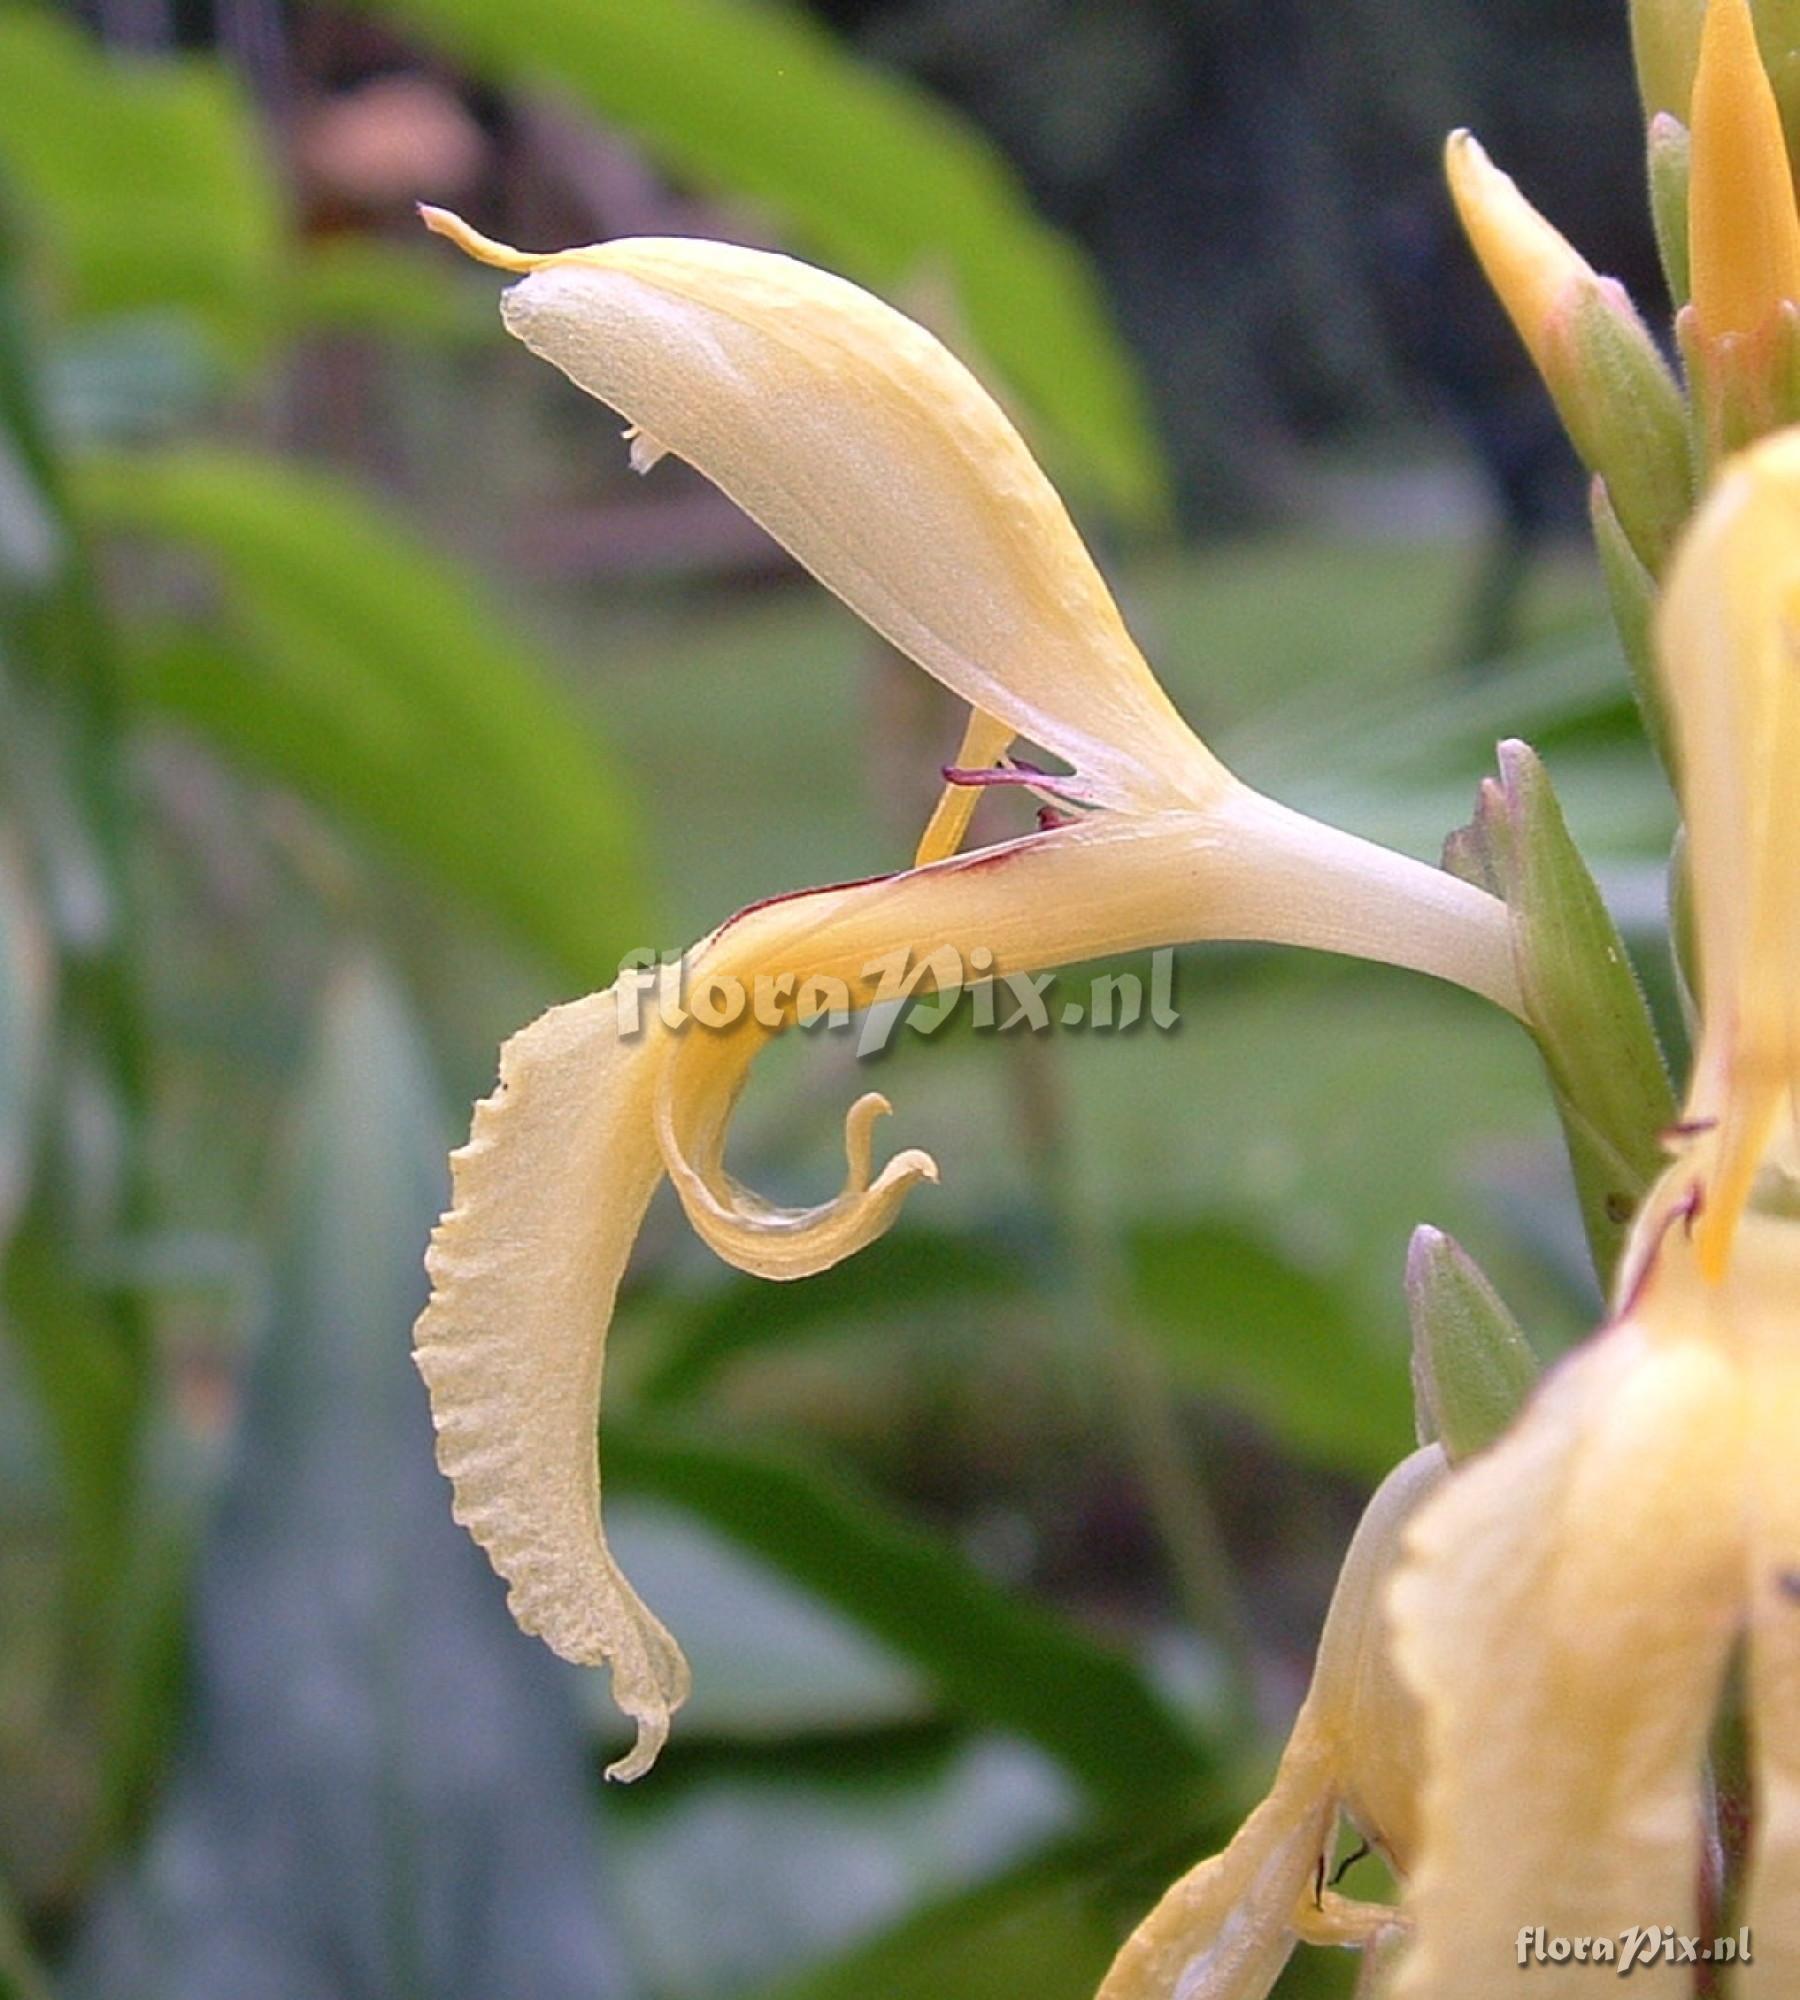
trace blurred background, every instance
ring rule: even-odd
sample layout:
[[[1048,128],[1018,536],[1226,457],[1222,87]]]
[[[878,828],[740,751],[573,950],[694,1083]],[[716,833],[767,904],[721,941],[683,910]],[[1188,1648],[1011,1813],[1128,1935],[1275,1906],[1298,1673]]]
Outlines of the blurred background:
[[[1412,1441],[1401,1264],[1415,1222],[1456,1232],[1552,1352],[1595,1308],[1550,1109],[1524,1037],[1462,995],[1382,969],[1230,948],[1182,955],[1173,1033],[900,1037],[879,1063],[900,1134],[946,1170],[874,1252],[797,1287],[735,1278],[655,1208],[613,1339],[605,1465],[621,1560],[692,1654],[697,1691],[655,1776],[626,1792],[599,1781],[622,1736],[601,1676],[565,1670],[511,1628],[484,1562],[452,1526],[407,1345],[444,1162],[505,1036],[547,1003],[607,983],[628,949],[677,949],[752,897],[905,862],[960,719],[682,466],[631,479],[614,420],[502,337],[494,280],[418,231],[415,197],[537,248],[635,232],[709,233],[792,249],[866,282],[933,326],[1000,392],[1071,499],[1159,673],[1228,762],[1286,801],[1433,858],[1505,734],[1537,743],[1626,929],[1657,926],[1670,813],[1643,752],[1583,538],[1583,493],[1540,394],[1453,233],[1436,166],[1444,130],[1468,123],[1592,257],[1659,315],[1621,0],[374,0],[347,9],[259,0],[0,1],[0,1991],[21,2000],[575,2000],[1079,2000],[1164,1882],[1227,1835],[1271,1768],[1361,1499]],[[738,1170],[777,1193],[832,1185],[842,1107],[868,1081],[845,1048],[810,1041],[767,1057],[739,1116]],[[1283,1995],[1347,1993],[1353,1963],[1297,1961]]]

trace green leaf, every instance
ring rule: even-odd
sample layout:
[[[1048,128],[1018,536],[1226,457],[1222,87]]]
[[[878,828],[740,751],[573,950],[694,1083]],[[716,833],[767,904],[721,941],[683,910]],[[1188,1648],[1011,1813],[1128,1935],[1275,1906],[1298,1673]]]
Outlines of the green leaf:
[[[288,783],[493,920],[573,980],[603,984],[647,933],[630,819],[620,782],[588,726],[545,666],[507,632],[464,577],[370,501],[335,479],[246,454],[185,450],[92,460],[81,469],[77,497],[96,526],[157,537],[210,559],[224,591],[222,629],[163,634],[142,648],[136,664],[140,697],[264,773]]]
[[[890,1517],[867,1495],[784,1456],[610,1420],[603,1447],[611,1490],[640,1492],[689,1509],[844,1612],[926,1673],[949,1702],[972,1717],[1023,1736],[1054,1756],[1099,1800],[1122,1806],[1189,1791],[1207,1778],[1211,1757],[1126,1657],[1085,1636],[1065,1620],[988,1582],[940,1540]]]
[[[610,1887],[632,1916],[636,1959],[657,2000],[720,2000],[823,1965],[866,1944],[927,1902],[935,1903],[999,1874],[1076,1830],[1078,1797],[1059,1768],[1027,1745],[991,1735],[949,1738],[942,1731],[897,1733],[821,1744],[784,1742],[760,1754],[684,1750],[657,1771],[655,1784],[605,1794]]]
[[[470,282],[429,247],[403,247],[368,236],[340,236],[315,242],[292,265],[287,282],[286,311],[295,326],[378,334],[399,340],[438,345],[464,345],[491,337],[493,321],[491,286]]]
[[[802,1283],[774,1286],[755,1280],[731,1280],[679,1314],[666,1336],[664,1353],[638,1389],[644,1402],[669,1403],[692,1398],[739,1358],[764,1349],[866,1328],[875,1316],[927,1312],[940,1305],[1019,1296],[1031,1281],[1024,1265],[990,1238],[903,1230],[889,1236],[856,1258]]]
[[[40,1093],[47,1061],[53,954],[48,932],[29,882],[19,846],[8,829],[0,828],[0,1250],[4,1247],[28,1191]]]
[[[760,2000],[864,2000],[876,1993],[886,2000],[999,2000],[1090,2000],[1120,1942],[1110,1911],[1079,1864],[1040,1862],[980,1889],[927,1906],[893,1931],[826,1967],[765,1992]]]
[[[1139,1227],[1128,1239],[1128,1253],[1135,1303],[1145,1326],[1181,1385],[1229,1400],[1312,1462],[1362,1474],[1381,1475],[1405,1451],[1413,1434],[1405,1380],[1396,1355],[1370,1351],[1358,1322],[1336,1290],[1298,1267],[1247,1229],[1225,1220],[1205,1219],[1174,1227]]]
[[[1178,1872],[1223,1843],[1230,1829],[1214,1823],[1190,1823],[1135,1851],[1113,1842],[1055,1848],[984,1884],[927,1905],[886,1934],[823,1967],[758,1993],[762,2000],[966,2000],[1089,2000],[1133,1922]]]
[[[636,1587],[680,1640],[694,1673],[693,1693],[680,1713],[679,1742],[686,1747],[705,1739],[752,1743],[805,1739],[845,1741],[858,1732],[891,1731],[931,1721],[937,1712],[931,1691],[917,1669],[844,1615],[692,1514],[664,1504],[628,1495],[606,1509],[607,1540]],[[606,1694],[604,1675],[588,1675],[593,1725],[615,1756],[630,1749],[634,1729]]]
[[[71,1267],[68,1242],[53,1220],[33,1210],[11,1245],[0,1290],[8,1334],[18,1352],[53,1446],[71,1534],[71,1551],[80,1594],[105,1599],[115,1588],[126,1555],[138,1468],[138,1442],[148,1396],[142,1359],[123,1340],[104,1293]]]
[[[194,1612],[190,1722],[161,1814],[132,1871],[98,1909],[67,1989],[77,1995],[143,1994],[146,2000],[237,2000],[249,1988],[490,2000],[497,1995],[585,1996],[622,1991],[622,1970],[602,1906],[586,1748],[563,1669],[510,1623],[498,1581],[452,1519],[406,1334],[426,1292],[420,1250],[446,1192],[438,1095],[414,1024],[395,992],[367,967],[351,967],[333,982],[293,1131],[271,1303],[228,1476],[202,1558]]]
[[[55,2000],[55,1989],[33,1953],[22,1919],[4,1883],[0,1880],[0,2000]]]
[[[1166,480],[1138,387],[1088,269],[1070,242],[1033,214],[1017,181],[989,145],[947,108],[900,81],[847,59],[824,30],[793,10],[729,0],[552,0],[362,0],[446,45],[462,63],[498,83],[530,92],[562,91],[639,139],[679,176],[764,204],[813,256],[903,303],[912,291],[950,280],[956,316],[1047,433],[1051,449],[1123,513],[1153,519],[1167,509]]]
[[[111,58],[75,26],[47,12],[0,10],[0,163],[23,197],[28,222],[51,263],[67,311],[82,317],[178,306],[195,312],[227,356],[240,356],[267,335],[279,284],[284,225],[274,174],[248,100],[220,66],[199,57],[148,62]]]

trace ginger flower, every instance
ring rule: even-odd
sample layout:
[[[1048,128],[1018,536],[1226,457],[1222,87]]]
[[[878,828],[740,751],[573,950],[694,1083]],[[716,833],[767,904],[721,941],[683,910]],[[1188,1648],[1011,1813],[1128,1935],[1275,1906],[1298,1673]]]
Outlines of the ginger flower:
[[[937,1177],[930,1157],[907,1149],[875,1167],[871,1130],[887,1103],[865,1094],[846,1116],[847,1177],[840,1193],[808,1209],[772,1205],[734,1180],[725,1162],[728,1119],[755,1053],[794,1021],[964,979],[1025,973],[1191,939],[1253,939],[1326,948],[1428,971],[1519,1010],[1504,911],[1499,902],[1442,872],[1299,816],[1242,785],[1188,729],[1144,662],[1061,503],[1000,408],[931,335],[852,285],[781,256],[711,242],[645,239],[531,257],[490,242],[441,210],[425,220],[475,257],[520,275],[501,308],[508,329],[627,420],[638,467],[673,453],[713,480],[881,635],[971,704],[963,765],[910,870],[751,905],[694,947],[684,964],[694,1021],[683,1027],[659,1005],[673,974],[636,976],[545,1015],[501,1051],[500,1082],[453,1161],[453,1200],[429,1252],[433,1295],[415,1336],[459,1516],[509,1583],[515,1618],[568,1658],[611,1665],[615,1700],[639,1725],[638,1745],[613,1774],[634,1777],[651,1763],[688,1685],[680,1650],[612,1563],[601,1524],[596,1439],[604,1348],[616,1290],[651,1195],[667,1175],[697,1233],[737,1268],[784,1280],[819,1272],[883,1233],[912,1186]],[[1055,825],[963,855],[968,779],[1023,779],[1003,758],[1023,736],[1069,768],[1030,780],[1058,803]]]
[[[1635,1949],[1634,1991],[1691,1994],[1694,1962],[1654,1931],[1701,1942],[1745,1926],[1753,1957],[1734,1971],[1736,2000],[1787,2000],[1800,1989],[1800,1213],[1795,1180],[1800,1088],[1800,674],[1800,433],[1783,432],[1728,467],[1676,556],[1661,615],[1659,645],[1676,730],[1695,913],[1702,1028],[1685,1117],[1668,1137],[1676,1157],[1638,1218],[1608,1326],[1545,1380],[1510,1433],[1455,1474],[1420,1513],[1391,1596],[1395,1656],[1423,1714],[1426,1771],[1407,1904],[1414,1937],[1393,1992],[1402,2000],[1481,2000],[1515,1993],[1536,1937],[1607,1940],[1616,1959]],[[1738,1655],[1750,1757],[1751,1841],[1746,1881],[1721,1884],[1708,1818],[1707,1745]],[[1592,1963],[1531,1962],[1530,1987],[1544,1996],[1591,1991]]]

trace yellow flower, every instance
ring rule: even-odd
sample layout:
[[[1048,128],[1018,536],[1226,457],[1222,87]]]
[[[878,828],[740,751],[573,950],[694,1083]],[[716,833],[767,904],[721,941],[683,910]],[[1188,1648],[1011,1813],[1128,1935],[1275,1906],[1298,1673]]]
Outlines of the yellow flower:
[[[1751,338],[1768,330],[1786,303],[1800,302],[1800,225],[1779,108],[1761,56],[1748,0],[1710,0],[1703,26],[1693,87],[1689,241],[1694,315],[1704,339]]]
[[[1417,1712],[1393,1668],[1385,1636],[1382,1598],[1398,1557],[1401,1533],[1420,1505],[1442,1484],[1447,1470],[1443,1450],[1434,1444],[1412,1455],[1391,1473],[1371,1501],[1349,1549],[1319,1646],[1313,1679],[1269,1792],[1224,1852],[1205,1861],[1173,1885],[1127,1941],[1099,1990],[1098,2000],[1264,2000],[1297,1943],[1368,1946],[1399,1918],[1394,1908],[1337,1897],[1323,1878],[1342,1814],[1401,1873],[1414,1850],[1422,1773]]]
[[[640,466],[668,451],[702,470],[883,636],[971,703],[969,759],[990,766],[1022,735],[1071,767],[1066,777],[1035,778],[1075,817],[1024,839],[963,856],[961,800],[946,804],[927,831],[922,864],[892,877],[755,904],[694,947],[684,969],[696,1016],[710,995],[721,1025],[679,1030],[659,1006],[676,974],[634,978],[545,1015],[502,1050],[499,1091],[479,1107],[429,1259],[434,1292],[416,1335],[458,1515],[510,1583],[514,1616],[568,1658],[612,1665],[615,1699],[639,1723],[639,1744],[615,1775],[646,1769],[688,1684],[680,1651],[612,1564],[601,1525],[595,1443],[604,1346],[615,1293],[648,1200],[666,1173],[699,1235],[737,1267],[778,1279],[818,1272],[879,1235],[933,1162],[906,1150],[874,1169],[870,1129],[888,1105],[864,1095],[845,1124],[849,1173],[840,1194],[808,1210],[771,1205],[733,1180],[724,1162],[728,1116],[755,1053],[779,1031],[838,1002],[862,1008],[916,972],[920,991],[1195,938],[1268,939],[1376,957],[1458,981],[1517,1012],[1519,1002],[1502,906],[1448,875],[1301,817],[1241,785],[1188,730],[1140,656],[1057,496],[994,401],[930,335],[855,287],[781,256],[707,242],[649,239],[531,257],[491,243],[438,210],[425,219],[476,257],[523,275],[502,302],[508,329],[629,420]],[[732,992],[755,1000],[724,1022]]]
[[[1686,1118],[1671,1138],[1678,1155],[1637,1221],[1609,1326],[1546,1380],[1511,1433],[1455,1475],[1419,1516],[1392,1598],[1396,1658],[1424,1713],[1427,1772],[1407,1907],[1415,1937],[1396,1990],[1403,2000],[1481,2000],[1518,1991],[1520,1952],[1532,1936],[1618,1939],[1633,1927],[1670,1925],[1682,1936],[1725,1930],[1700,1904],[1706,1748],[1735,1648],[1742,1647],[1755,1819],[1753,1855],[1741,1913],[1755,1950],[1732,1990],[1740,2000],[1787,2000],[1800,1989],[1800,1217],[1794,1197],[1800,1070],[1800,849],[1794,789],[1800,742],[1800,433],[1769,440],[1729,467],[1675,558],[1659,639],[1682,765],[1703,1024]],[[1634,1971],[1636,1989],[1691,1993],[1692,1968],[1659,1957]],[[1591,1965],[1532,1964],[1534,1993],[1590,1991]]]

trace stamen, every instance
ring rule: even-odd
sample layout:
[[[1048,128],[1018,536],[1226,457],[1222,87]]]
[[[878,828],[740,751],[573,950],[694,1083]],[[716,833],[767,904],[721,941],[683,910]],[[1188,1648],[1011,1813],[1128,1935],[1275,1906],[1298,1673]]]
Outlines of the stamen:
[[[1086,808],[1094,804],[1087,790],[1077,775],[1052,773],[1026,763],[1009,760],[1003,765],[982,770],[948,765],[941,770],[946,784],[954,788],[979,790],[991,787],[1022,787],[1051,801]]]
[[[955,855],[965,840],[979,797],[978,790],[947,784],[919,841],[913,866],[923,867]],[[1011,727],[979,708],[972,708],[955,763],[958,769],[981,767],[998,763],[1014,740]]]
[[[1373,1851],[1371,1843],[1364,1838],[1338,1865],[1330,1877],[1330,1887],[1336,1888],[1350,1868],[1370,1855]]]

